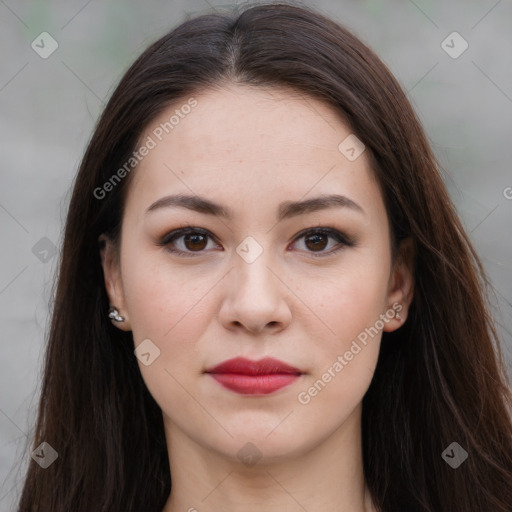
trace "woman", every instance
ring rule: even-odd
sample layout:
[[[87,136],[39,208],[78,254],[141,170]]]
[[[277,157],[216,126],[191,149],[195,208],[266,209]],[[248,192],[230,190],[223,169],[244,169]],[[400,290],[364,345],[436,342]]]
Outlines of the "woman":
[[[485,295],[483,269],[449,199],[424,132],[398,83],[377,56],[345,28],[309,9],[284,3],[248,7],[240,13],[206,15],[187,21],[149,47],[128,70],[106,106],[79,169],[68,214],[32,457],[18,511],[275,511],[512,511],[512,447],[511,394]],[[53,449],[52,464],[39,464]]]

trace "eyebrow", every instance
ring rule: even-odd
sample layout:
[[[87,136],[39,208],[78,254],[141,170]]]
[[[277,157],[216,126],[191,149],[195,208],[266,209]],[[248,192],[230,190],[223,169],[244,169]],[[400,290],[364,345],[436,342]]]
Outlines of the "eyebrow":
[[[324,195],[300,201],[285,201],[280,204],[278,210],[278,220],[280,221],[301,215],[325,209],[336,207],[345,207],[363,214],[365,213],[361,206],[346,196],[335,194]],[[146,210],[146,214],[161,208],[180,207],[204,214],[212,215],[224,218],[228,220],[232,220],[234,216],[233,212],[228,208],[203,197],[195,195],[176,194],[163,197],[151,204]]]

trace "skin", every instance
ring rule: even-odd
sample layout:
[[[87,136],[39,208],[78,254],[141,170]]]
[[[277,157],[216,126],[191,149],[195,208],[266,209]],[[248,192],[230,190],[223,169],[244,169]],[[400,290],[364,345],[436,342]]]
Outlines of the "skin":
[[[361,443],[361,403],[375,370],[382,332],[375,336],[306,404],[299,403],[298,394],[309,389],[351,346],[352,342],[396,303],[401,303],[400,317],[386,321],[383,329],[390,332],[403,326],[412,297],[413,281],[408,250],[392,262],[388,218],[380,190],[371,170],[366,151],[350,162],[337,147],[351,132],[339,115],[324,103],[285,89],[230,84],[194,95],[198,104],[138,165],[128,191],[119,250],[108,240],[102,255],[106,289],[111,302],[127,320],[115,325],[133,333],[135,348],[148,337],[161,353],[148,367],[139,360],[140,371],[151,394],[162,409],[172,478],[172,490],[163,512],[259,511],[358,512],[375,510],[364,480]],[[223,388],[203,370],[238,355],[257,360],[269,355],[300,369],[304,373],[292,384],[266,396],[245,396]],[[232,221],[178,207],[159,208],[147,214],[145,210],[159,198],[176,193],[201,195],[233,210]],[[333,207],[277,221],[278,204],[333,193],[345,195],[362,208]],[[187,224],[210,231],[212,237],[186,243],[183,237],[174,241],[174,247],[193,254],[189,257],[176,255],[157,245],[164,235]],[[320,227],[334,228],[355,239],[355,245],[331,254],[339,245],[334,237],[321,237],[319,242],[297,234],[303,229]],[[248,235],[254,238],[264,251],[251,263],[246,262],[235,250]],[[246,464],[236,454],[250,441],[261,458],[253,465]],[[142,141],[184,103],[168,108],[146,128]]]

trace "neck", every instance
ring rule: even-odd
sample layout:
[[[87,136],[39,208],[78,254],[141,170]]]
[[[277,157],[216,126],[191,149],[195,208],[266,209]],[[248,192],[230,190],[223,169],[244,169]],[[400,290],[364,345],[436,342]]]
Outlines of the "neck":
[[[306,450],[298,446],[297,453],[277,458],[263,457],[253,465],[245,464],[236,457],[232,457],[196,443],[168,419],[164,417],[172,480],[172,491],[162,512],[222,512],[226,510],[236,510],[240,512],[280,512],[284,511],[333,512],[370,512],[374,510],[364,479],[360,427],[361,409],[357,408],[343,425],[318,444]],[[239,442],[242,447],[246,442]]]

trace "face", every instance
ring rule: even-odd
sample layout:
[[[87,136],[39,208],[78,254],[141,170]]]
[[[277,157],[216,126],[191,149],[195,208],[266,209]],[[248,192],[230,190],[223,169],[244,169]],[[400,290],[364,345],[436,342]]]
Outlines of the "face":
[[[353,144],[339,144],[352,134],[336,112],[319,101],[284,89],[234,86],[202,92],[167,109],[147,127],[139,142],[150,147],[134,171],[128,192],[122,227],[119,262],[110,243],[102,253],[106,287],[111,302],[127,320],[117,327],[133,332],[134,346],[139,348],[139,367],[147,387],[162,410],[167,434],[183,437],[208,450],[236,460],[242,447],[269,460],[307,452],[335,433],[357,424],[363,397],[371,381],[376,365],[382,332],[396,330],[405,321],[412,288],[410,272],[400,259],[392,261],[388,219],[381,192],[370,168],[366,150],[354,159]],[[258,368],[266,377],[240,374],[254,371],[250,364],[235,363],[215,373],[207,373],[222,362],[241,357],[253,362],[272,357],[295,370],[276,364]],[[197,200],[177,201],[175,195],[191,196]],[[180,114],[168,124],[178,108]]]

